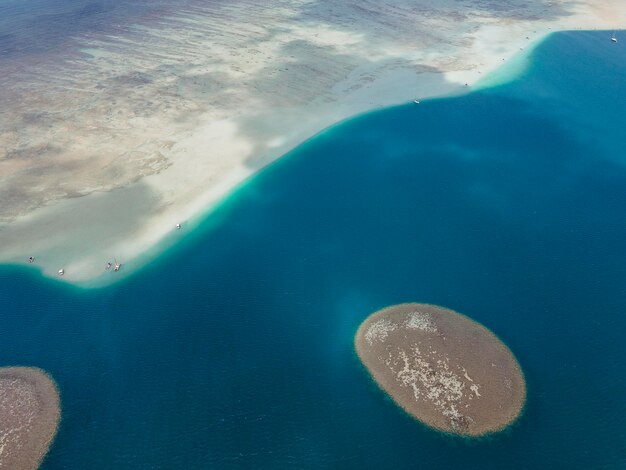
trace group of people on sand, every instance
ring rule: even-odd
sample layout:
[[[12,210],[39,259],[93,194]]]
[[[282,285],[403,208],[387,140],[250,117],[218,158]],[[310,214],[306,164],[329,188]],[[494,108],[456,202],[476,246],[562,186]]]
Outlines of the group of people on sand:
[[[121,263],[118,263],[116,260],[115,263],[107,262],[106,269],[106,270],[110,270],[112,266],[114,269],[114,271],[119,271],[120,267],[121,267]]]
[[[121,267],[121,263],[114,262],[116,263],[114,264],[109,261],[106,265],[105,270],[109,270],[113,267],[114,267],[114,271],[119,271],[120,267]],[[32,256],[31,255],[28,259],[28,263],[30,264],[34,263],[36,257]],[[63,274],[65,270],[59,270],[59,274]]]
[[[113,263],[109,261],[106,265],[105,270],[110,270],[113,266],[114,270],[114,271],[118,271],[121,267],[121,263],[117,263],[117,260]],[[36,257],[32,256],[31,255],[28,259],[28,263],[30,264],[34,263]],[[181,229],[181,225],[177,222],[176,227],[177,229]],[[64,270],[62,269],[58,271],[60,275],[64,274]]]

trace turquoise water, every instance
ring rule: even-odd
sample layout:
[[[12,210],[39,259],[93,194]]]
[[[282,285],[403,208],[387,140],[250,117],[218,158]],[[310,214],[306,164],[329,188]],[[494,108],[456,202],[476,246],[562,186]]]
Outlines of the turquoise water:
[[[192,235],[129,280],[100,290],[78,290],[15,268],[0,270],[0,364],[37,365],[51,372],[60,385],[64,412],[61,430],[43,469],[342,468],[626,468],[626,428],[623,416],[626,392],[626,351],[623,340],[626,323],[626,101],[626,48],[609,44],[607,33],[576,32],[555,34],[539,46],[525,75],[510,84],[460,97],[428,101],[365,115],[324,132],[264,171],[238,191]],[[370,380],[353,353],[352,336],[366,315],[384,306],[409,301],[435,303],[463,312],[493,330],[514,351],[526,374],[529,396],[523,417],[508,431],[478,442],[443,436],[407,417]]]

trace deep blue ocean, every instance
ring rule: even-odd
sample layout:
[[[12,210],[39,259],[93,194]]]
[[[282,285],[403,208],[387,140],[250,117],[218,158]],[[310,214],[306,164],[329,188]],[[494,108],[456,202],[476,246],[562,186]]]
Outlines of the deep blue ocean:
[[[626,468],[626,51],[626,44],[612,44],[606,31],[553,34],[533,52],[528,70],[512,83],[459,96],[406,105],[367,114],[338,125],[313,138],[248,181],[182,241],[133,276],[113,286],[89,290],[70,287],[23,269],[3,267],[0,271],[0,365],[31,365],[46,369],[59,382],[64,420],[43,469],[206,469],[235,468],[446,469]],[[488,438],[473,441],[441,435],[408,417],[372,382],[353,352],[353,336],[360,322],[375,310],[400,302],[430,302],[463,312],[495,332],[514,352],[526,375],[529,396],[523,416],[510,430]]]

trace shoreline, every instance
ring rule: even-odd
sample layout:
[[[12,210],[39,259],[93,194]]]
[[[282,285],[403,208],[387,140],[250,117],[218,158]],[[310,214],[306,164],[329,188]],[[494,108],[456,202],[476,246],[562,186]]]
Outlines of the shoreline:
[[[626,6],[609,1],[602,7],[582,5],[576,13],[549,21],[523,20],[498,23],[492,18],[480,20],[485,24],[470,34],[472,41],[467,45],[453,45],[455,57],[437,51],[437,46],[420,52],[377,49],[378,62],[369,62],[356,53],[346,75],[330,73],[325,86],[310,90],[311,99],[300,104],[295,96],[287,104],[281,92],[271,91],[267,96],[277,104],[256,102],[254,92],[237,98],[240,108],[231,114],[207,110],[193,111],[194,121],[190,127],[179,129],[167,136],[169,144],[154,140],[163,159],[151,161],[158,169],[139,177],[129,170],[130,182],[114,188],[96,188],[84,195],[77,194],[47,201],[43,205],[0,225],[0,263],[37,268],[43,275],[88,288],[105,286],[135,273],[198,226],[256,173],[307,141],[341,122],[378,109],[408,104],[414,99],[426,99],[466,93],[497,84],[485,76],[509,79],[521,70],[505,71],[520,53],[526,58],[533,48],[558,28],[566,30],[579,26],[591,29],[611,26],[616,10],[626,12]],[[323,46],[338,49],[346,42],[346,32],[328,35]],[[105,263],[114,259],[122,263],[122,269],[116,273],[104,271]],[[318,41],[319,37],[304,30],[294,29],[292,35]],[[287,78],[283,94],[300,90],[298,83]],[[323,66],[335,63],[322,57],[318,62]],[[27,263],[28,256],[36,257],[33,266]],[[56,273],[61,267],[66,271],[62,277]],[[463,64],[454,58],[463,55]],[[176,223],[182,224],[182,230],[176,230]],[[361,39],[352,42],[360,47]]]

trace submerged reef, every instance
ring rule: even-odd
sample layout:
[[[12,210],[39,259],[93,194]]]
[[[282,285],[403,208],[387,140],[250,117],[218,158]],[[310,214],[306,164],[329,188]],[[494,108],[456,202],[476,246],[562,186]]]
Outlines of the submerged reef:
[[[41,369],[26,367],[7,367],[0,369],[0,468],[15,470],[33,470],[38,468],[46,454],[56,433],[60,419],[60,402],[58,390],[53,380]]]
[[[429,426],[443,432],[467,436],[479,436],[499,431],[511,424],[520,414],[525,402],[526,388],[522,370],[510,350],[490,331],[476,322],[454,311],[431,305],[411,303],[387,307],[369,316],[360,326],[355,337],[355,345],[358,356],[379,386],[386,392],[409,414]]]

